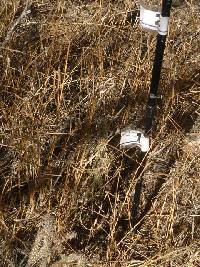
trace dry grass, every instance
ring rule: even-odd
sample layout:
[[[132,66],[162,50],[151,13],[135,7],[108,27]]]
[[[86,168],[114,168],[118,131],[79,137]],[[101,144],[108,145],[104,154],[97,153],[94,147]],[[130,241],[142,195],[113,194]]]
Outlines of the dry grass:
[[[137,19],[133,26],[127,18],[127,11],[136,11],[137,7],[134,1],[71,1],[57,0],[7,1],[3,0],[0,4],[0,112],[1,133],[0,160],[1,171],[0,184],[0,266],[113,266],[161,266],[179,266],[195,267],[200,265],[199,247],[200,201],[200,170],[199,153],[200,131],[199,112],[200,20],[200,7],[198,1],[186,1],[180,6],[176,1],[172,14],[159,92],[164,97],[159,100],[156,128],[153,135],[151,151],[143,158],[138,150],[122,151],[119,147],[119,130],[131,122],[137,127],[142,127],[147,95],[150,83],[156,36],[141,30]]]

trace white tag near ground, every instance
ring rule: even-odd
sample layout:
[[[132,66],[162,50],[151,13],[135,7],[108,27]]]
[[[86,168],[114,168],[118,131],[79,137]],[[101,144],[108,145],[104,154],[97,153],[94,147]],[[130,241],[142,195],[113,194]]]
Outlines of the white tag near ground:
[[[161,13],[157,11],[153,11],[145,8],[141,5],[140,6],[140,23],[142,27],[148,29],[156,31],[161,35],[167,35],[169,19],[169,17],[165,17],[161,16]]]
[[[122,130],[121,134],[120,145],[121,148],[131,148],[136,146],[140,147],[141,151],[143,152],[147,152],[149,149],[150,144],[149,143],[149,137],[145,137],[143,132],[138,130],[132,130],[128,128],[123,130]]]

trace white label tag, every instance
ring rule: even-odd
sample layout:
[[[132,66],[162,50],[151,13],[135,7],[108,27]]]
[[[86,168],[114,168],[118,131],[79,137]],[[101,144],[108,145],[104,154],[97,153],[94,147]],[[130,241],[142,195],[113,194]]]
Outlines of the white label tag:
[[[142,27],[148,29],[156,31],[161,35],[167,35],[169,19],[169,17],[162,17],[160,12],[156,11],[153,11],[146,9],[141,5],[140,6],[140,23]]]
[[[160,16],[159,26],[158,29],[158,33],[161,35],[167,35],[168,30],[169,18],[170,17],[164,17]]]
[[[127,129],[121,132],[120,147],[123,148],[131,148],[136,146],[140,147],[142,152],[146,152],[148,151],[150,146],[149,141],[149,137],[145,137],[143,132],[139,131],[135,131],[130,129]]]
[[[142,6],[140,4],[140,22],[141,26],[148,29],[157,31],[158,29],[158,25],[160,18],[160,12],[153,11],[146,9]]]

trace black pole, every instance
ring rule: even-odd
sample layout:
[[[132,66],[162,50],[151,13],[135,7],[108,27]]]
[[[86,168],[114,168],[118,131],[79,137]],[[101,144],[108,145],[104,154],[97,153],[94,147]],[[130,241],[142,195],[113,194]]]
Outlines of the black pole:
[[[144,126],[145,128],[145,134],[147,134],[151,131],[152,125],[153,120],[155,115],[156,109],[157,98],[157,94],[160,78],[162,65],[164,52],[167,33],[162,34],[164,33],[158,31],[156,48],[155,53],[154,63],[153,65],[152,76],[149,95],[146,110],[146,114]],[[161,16],[164,17],[169,17],[171,8],[172,0],[162,0],[162,5]]]
[[[158,32],[157,39],[154,62],[153,66],[151,83],[149,95],[147,105],[146,112],[145,125],[145,134],[148,134],[151,130],[154,117],[156,109],[157,95],[160,77],[164,52],[166,39],[167,35],[167,31],[162,32],[162,26],[161,28]],[[140,202],[141,195],[142,191],[143,177],[142,175],[141,177],[137,182],[135,188],[135,192],[133,196],[132,222],[132,226],[136,225],[151,207],[152,198],[151,197],[150,201],[145,208],[145,209],[139,217],[138,213]],[[161,17],[165,17],[169,18],[171,8],[172,0],[162,0],[162,4]],[[157,191],[154,191],[152,197],[156,192]]]

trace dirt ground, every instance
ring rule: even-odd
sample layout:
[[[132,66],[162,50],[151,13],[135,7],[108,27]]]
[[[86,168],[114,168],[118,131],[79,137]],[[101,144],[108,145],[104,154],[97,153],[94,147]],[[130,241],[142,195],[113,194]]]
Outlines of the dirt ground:
[[[0,266],[68,267],[72,266],[87,267],[107,267],[196,267],[200,266],[200,79],[200,1],[174,1],[173,4],[160,84],[157,112],[152,134],[150,151],[144,155],[138,148],[123,150],[119,147],[120,130],[130,124],[136,128],[142,128],[150,82],[157,34],[142,30],[139,24],[137,1],[125,0],[114,1],[104,0],[73,0],[1,0],[0,5],[0,153]],[[147,5],[156,5],[161,1],[143,1]]]

